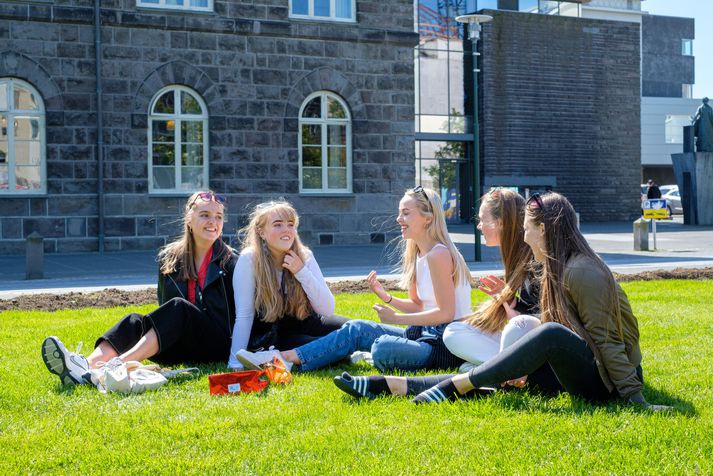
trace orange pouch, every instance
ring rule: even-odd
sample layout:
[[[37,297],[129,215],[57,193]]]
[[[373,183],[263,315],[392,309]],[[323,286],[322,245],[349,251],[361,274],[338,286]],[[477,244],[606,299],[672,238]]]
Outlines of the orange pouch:
[[[212,395],[237,394],[255,392],[260,392],[266,388],[269,383],[265,370],[251,370],[249,371],[244,371],[210,375],[208,378],[210,393]]]

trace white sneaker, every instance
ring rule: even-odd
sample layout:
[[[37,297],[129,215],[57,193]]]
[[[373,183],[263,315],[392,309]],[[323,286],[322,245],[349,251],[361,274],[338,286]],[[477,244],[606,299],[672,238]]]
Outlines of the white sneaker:
[[[260,370],[264,368],[265,364],[272,362],[276,356],[285,366],[286,370],[290,371],[293,365],[292,363],[284,360],[281,355],[280,351],[274,350],[251,352],[243,349],[236,352],[236,357],[246,369],[256,370]]]
[[[361,351],[356,351],[350,355],[350,362],[353,364],[363,361],[369,364],[369,365],[373,365],[373,358],[371,352]]]
[[[71,386],[85,383],[89,383],[90,373],[88,361],[83,355],[68,351],[62,342],[56,336],[50,336],[45,339],[42,345],[41,354],[44,362],[50,372],[58,376],[63,384]]]

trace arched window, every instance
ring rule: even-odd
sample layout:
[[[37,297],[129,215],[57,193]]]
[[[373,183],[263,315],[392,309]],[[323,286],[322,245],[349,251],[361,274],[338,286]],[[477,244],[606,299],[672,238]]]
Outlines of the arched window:
[[[0,78],[0,194],[7,195],[37,194],[46,192],[45,119],[44,103],[39,93],[27,82],[13,78]]]
[[[329,92],[321,91],[309,95],[301,106],[299,120],[299,151],[300,193],[350,193],[352,189],[352,170],[351,121],[350,114],[345,102],[338,96]]]
[[[175,85],[164,88],[157,93],[150,105],[148,138],[149,146],[149,191],[153,193],[189,192],[205,189],[208,184],[208,120],[207,109],[201,97],[189,88]]]

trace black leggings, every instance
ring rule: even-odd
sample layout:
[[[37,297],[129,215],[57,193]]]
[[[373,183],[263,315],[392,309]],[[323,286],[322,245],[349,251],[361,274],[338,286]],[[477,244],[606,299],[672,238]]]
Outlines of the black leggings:
[[[127,352],[151,329],[155,330],[159,345],[159,352],[149,359],[163,365],[171,365],[184,362],[200,363],[224,362],[229,358],[231,342],[231,325],[226,316],[214,317],[207,314],[185,299],[174,297],[147,315],[132,313],[122,319],[97,340],[96,347],[104,340],[120,354]]]
[[[338,315],[324,316],[313,314],[302,320],[289,316],[284,317],[275,323],[266,323],[260,320],[260,316],[256,315],[252,326],[249,349],[254,350],[265,349],[272,345],[279,350],[289,350],[301,346],[326,335],[342,327],[349,319]]]
[[[528,333],[519,340],[494,357],[469,372],[469,380],[476,388],[486,386],[496,386],[504,382],[528,375],[528,387],[540,392],[550,394],[559,390],[590,401],[601,402],[618,398],[617,392],[610,392],[602,381],[593,354],[585,340],[567,328],[557,323],[545,323]],[[409,394],[416,394],[442,381],[455,376],[451,374],[421,377],[412,377],[408,379]],[[641,367],[636,369],[643,382]]]

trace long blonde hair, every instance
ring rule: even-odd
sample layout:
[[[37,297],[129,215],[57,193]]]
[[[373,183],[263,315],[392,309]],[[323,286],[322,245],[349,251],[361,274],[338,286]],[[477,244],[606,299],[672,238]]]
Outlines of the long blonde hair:
[[[614,310],[614,323],[620,336],[622,335],[621,319],[616,282],[614,276],[606,265],[591,247],[578,229],[576,215],[573,207],[566,197],[557,193],[551,192],[541,196],[539,201],[533,200],[526,209],[527,216],[537,225],[544,224],[544,237],[546,252],[540,284],[540,309],[542,322],[557,322],[572,329],[565,292],[564,275],[567,262],[576,255],[582,255],[590,258],[606,277],[611,297],[610,308]]]
[[[516,192],[506,189],[496,189],[484,195],[481,199],[482,204],[495,220],[500,220],[502,225],[500,236],[500,252],[504,267],[506,287],[496,298],[482,303],[474,313],[466,318],[466,322],[487,332],[494,333],[501,330],[507,321],[507,315],[502,303],[512,301],[523,284],[527,276],[529,266],[533,259],[533,254],[530,248],[524,241],[524,231],[525,201],[523,197]]]
[[[250,250],[253,254],[255,281],[255,309],[262,317],[262,321],[270,323],[275,322],[288,315],[293,316],[302,321],[311,314],[312,308],[308,298],[300,283],[290,271],[284,271],[282,275],[282,290],[278,280],[272,256],[264,239],[260,236],[260,232],[268,225],[268,220],[272,214],[277,214],[280,219],[293,222],[296,231],[299,224],[299,216],[291,204],[283,200],[262,203],[256,206],[250,216],[249,223],[238,232],[245,236],[241,250]],[[291,249],[306,263],[308,247],[304,246],[296,232],[294,241]]]
[[[450,252],[453,264],[453,271],[452,276],[454,284],[457,286],[464,282],[470,283],[470,273],[463,257],[452,241],[448,233],[440,197],[437,192],[429,188],[417,187],[405,192],[404,197],[409,197],[414,199],[418,206],[418,211],[422,216],[432,218],[427,227],[427,232],[432,240],[445,245]],[[416,261],[419,251],[415,240],[404,240],[401,259],[402,273],[399,285],[406,290],[416,280]]]
[[[196,280],[198,275],[198,271],[195,265],[194,255],[195,245],[190,227],[190,222],[196,206],[198,198],[201,194],[210,194],[215,196],[215,192],[209,191],[201,191],[193,193],[187,200],[184,206],[184,212],[182,220],[183,226],[183,232],[181,237],[163,247],[159,252],[158,257],[160,264],[160,272],[164,275],[170,275],[178,270],[178,280],[183,281]],[[232,250],[219,237],[216,241],[220,243],[219,256],[221,257],[220,266],[225,266],[232,256]],[[225,203],[221,204],[223,208],[224,216],[227,211]]]

